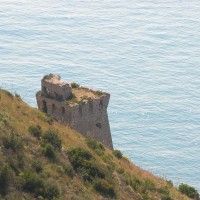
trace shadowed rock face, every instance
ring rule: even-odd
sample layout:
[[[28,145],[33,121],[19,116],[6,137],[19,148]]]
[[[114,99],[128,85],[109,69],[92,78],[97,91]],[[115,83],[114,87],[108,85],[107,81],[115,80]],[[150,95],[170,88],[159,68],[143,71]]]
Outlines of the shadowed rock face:
[[[96,92],[84,87],[73,89],[69,83],[65,82],[61,82],[60,77],[55,75],[48,75],[43,78],[41,82],[42,84],[42,91],[36,94],[38,107],[40,110],[50,115],[55,119],[64,124],[68,125],[72,128],[76,130],[86,137],[92,137],[111,149],[113,149],[111,134],[107,111],[108,103],[109,105],[110,94],[104,93],[100,93]]]

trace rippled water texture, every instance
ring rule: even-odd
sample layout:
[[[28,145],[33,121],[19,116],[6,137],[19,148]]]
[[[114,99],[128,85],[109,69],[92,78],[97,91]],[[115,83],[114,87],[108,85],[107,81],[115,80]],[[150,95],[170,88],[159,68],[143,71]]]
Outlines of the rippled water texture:
[[[114,147],[120,150],[138,165],[158,175],[171,180],[176,184],[185,182],[200,189],[200,45],[200,0],[194,0],[114,0],[58,0],[54,1],[48,0],[0,0],[0,86],[20,93],[24,100],[32,106],[36,106],[35,93],[40,88],[40,80],[43,75],[49,73],[59,73],[66,81],[73,81],[110,92],[112,96],[109,108],[109,114],[113,138]]]

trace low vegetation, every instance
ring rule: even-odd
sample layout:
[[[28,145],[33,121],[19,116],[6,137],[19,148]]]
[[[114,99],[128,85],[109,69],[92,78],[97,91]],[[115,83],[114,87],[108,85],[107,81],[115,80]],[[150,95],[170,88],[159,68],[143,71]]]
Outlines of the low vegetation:
[[[95,178],[105,178],[106,175],[104,171],[103,172],[103,167],[98,164],[93,156],[90,152],[85,150],[85,149],[79,147],[73,149],[68,152],[69,159],[73,167],[76,172],[80,173],[84,181],[88,181],[92,182]]]
[[[67,99],[65,102],[66,105],[75,104],[79,103],[79,102],[75,94],[73,93],[72,92],[71,98]]]
[[[21,175],[22,181],[22,186],[23,190],[29,193],[34,194],[34,196],[38,197],[42,197],[49,200],[57,198],[61,195],[60,194],[59,190],[57,186],[49,183],[47,182],[45,182],[45,180],[39,177],[39,175],[35,173],[27,171]]]
[[[1,164],[0,167],[0,195],[4,195],[2,196],[6,195],[7,191],[8,192],[9,183],[11,176],[11,172],[9,171],[11,171],[8,165],[4,164]]]
[[[102,90],[94,90],[80,86],[80,84],[73,82],[72,81],[71,86],[72,88],[77,89],[88,90],[86,91],[91,92],[95,95],[97,96],[101,96],[107,93],[100,91]]]
[[[113,197],[116,195],[115,190],[113,185],[112,185],[107,181],[103,179],[98,179],[100,180],[96,180],[94,183],[94,186],[95,190],[104,196]]]
[[[42,133],[41,126],[39,125],[33,125],[31,126],[30,126],[28,130],[29,130],[29,131],[33,136],[38,138],[41,137]]]
[[[120,159],[124,156],[123,155],[120,150],[114,150],[113,153],[115,156],[116,157],[119,159]]]
[[[49,143],[50,144],[56,149],[60,151],[62,147],[62,143],[61,139],[58,135],[58,134],[55,130],[51,129],[50,129],[46,131],[45,131],[44,135],[42,137],[45,143]]]
[[[183,184],[179,185],[179,188],[178,188],[181,193],[186,195],[192,199],[197,200],[199,200],[200,198],[199,194],[195,188],[190,186],[186,184],[181,183]]]
[[[38,112],[37,114],[37,118],[42,120],[42,121],[46,122],[50,125],[54,124],[53,123],[53,118],[52,117],[45,114],[46,113]]]
[[[72,82],[71,85],[72,88],[80,88],[80,85],[74,82]]]
[[[21,136],[16,133],[10,132],[12,133],[10,133],[6,135],[2,138],[4,148],[7,149],[9,149],[13,151],[14,152],[20,151],[24,146],[23,139]]]
[[[198,192],[193,188],[187,185],[181,185],[177,190],[170,181],[166,181],[153,175],[147,171],[141,169],[130,162],[119,150],[111,151],[92,138],[85,139],[81,135],[67,127],[56,122],[50,117],[27,105],[17,96],[4,90],[0,90],[0,199],[4,200],[29,199],[61,200],[68,199],[93,200],[108,199],[149,200],[180,200],[199,199]]]
[[[88,145],[89,148],[93,149],[94,152],[98,155],[103,155],[105,151],[105,148],[102,143],[98,142],[94,139],[90,138],[88,138],[85,140],[87,145]]]
[[[100,90],[89,90],[92,92],[96,95],[98,96],[102,96],[103,95],[107,93],[105,93]]]

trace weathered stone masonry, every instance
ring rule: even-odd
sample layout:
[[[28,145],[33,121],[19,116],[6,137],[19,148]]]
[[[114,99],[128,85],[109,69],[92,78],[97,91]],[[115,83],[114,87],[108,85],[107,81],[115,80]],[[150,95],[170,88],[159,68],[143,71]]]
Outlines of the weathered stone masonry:
[[[71,84],[66,82],[62,82],[60,76],[54,75],[48,75],[43,78],[41,82],[42,86],[41,92],[38,92],[36,96],[38,105],[38,108],[60,122],[68,125],[72,128],[76,130],[86,137],[92,137],[97,140],[103,143],[103,144],[111,149],[113,149],[110,127],[107,112],[107,108],[109,103],[110,95],[107,93],[103,93],[99,95],[96,95],[95,91],[90,90],[87,88],[80,88],[73,91]],[[77,96],[78,100],[76,102],[70,101],[73,97],[73,95]]]

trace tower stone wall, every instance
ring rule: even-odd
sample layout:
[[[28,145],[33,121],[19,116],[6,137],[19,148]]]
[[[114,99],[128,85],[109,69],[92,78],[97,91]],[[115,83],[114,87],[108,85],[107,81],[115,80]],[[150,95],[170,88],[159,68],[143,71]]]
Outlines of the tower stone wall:
[[[107,111],[108,103],[109,105],[110,94],[94,91],[84,87],[80,87],[75,89],[72,88],[70,83],[61,82],[60,77],[55,75],[50,75],[44,77],[41,82],[42,84],[42,91],[36,94],[38,108],[60,122],[68,125],[72,128],[76,130],[86,137],[92,137],[111,149],[113,149],[113,147],[110,128]]]

